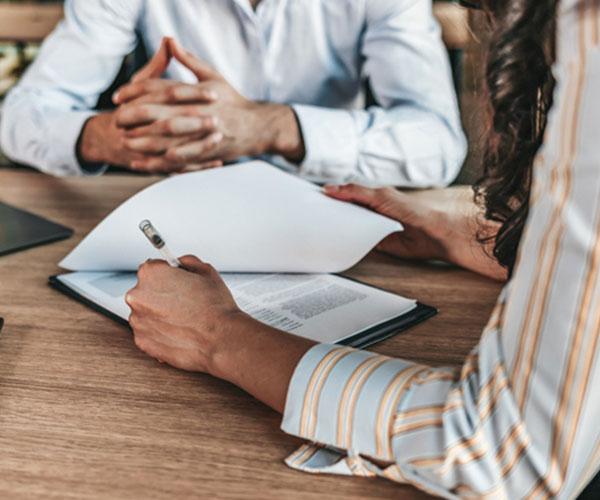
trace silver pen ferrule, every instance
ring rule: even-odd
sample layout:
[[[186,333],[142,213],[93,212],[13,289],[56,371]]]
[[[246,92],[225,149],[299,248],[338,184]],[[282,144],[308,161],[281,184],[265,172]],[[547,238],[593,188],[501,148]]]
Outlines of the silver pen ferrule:
[[[139,224],[139,228],[151,244],[156,248],[171,267],[181,267],[181,263],[168,248],[164,240],[160,234],[149,220],[144,220]]]

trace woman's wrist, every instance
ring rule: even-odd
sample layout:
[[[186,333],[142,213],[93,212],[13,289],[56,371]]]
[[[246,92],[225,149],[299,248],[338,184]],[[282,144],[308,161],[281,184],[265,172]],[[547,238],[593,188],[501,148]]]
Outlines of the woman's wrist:
[[[480,207],[473,203],[469,205],[457,205],[457,212],[450,214],[446,214],[445,226],[448,230],[439,237],[443,240],[442,245],[445,249],[446,255],[445,260],[450,263],[468,269],[496,280],[503,281],[507,279],[506,269],[499,264],[493,253],[495,237],[500,226],[496,223],[486,219]]]
[[[431,241],[438,259],[452,264],[464,266],[465,250],[474,246],[479,246],[478,236],[479,230],[478,222],[481,216],[481,210],[473,201],[471,188],[466,186],[419,192],[415,193],[415,213],[420,216],[416,217],[415,225]]]
[[[431,241],[435,242],[434,247],[436,258],[441,261],[452,263],[452,246],[457,244],[453,235],[455,229],[452,225],[456,222],[449,215],[447,211],[433,208],[428,218],[429,223],[420,229],[429,237]]]
[[[221,340],[211,349],[208,362],[208,373],[216,377],[227,381],[243,389],[277,411],[283,412],[289,383],[297,365],[303,356],[316,343],[270,327],[254,319],[241,311],[233,313],[224,319],[225,329],[220,336]]]
[[[208,349],[207,364],[207,373],[215,377],[235,383],[232,379],[235,365],[236,352],[243,343],[243,335],[255,328],[254,319],[239,310],[227,314],[222,318],[218,327],[222,331],[215,336],[214,345]]]

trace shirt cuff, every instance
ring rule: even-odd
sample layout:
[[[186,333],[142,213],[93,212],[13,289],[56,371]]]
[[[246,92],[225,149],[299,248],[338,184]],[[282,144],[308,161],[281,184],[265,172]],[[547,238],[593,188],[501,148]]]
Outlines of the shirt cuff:
[[[292,455],[287,461],[289,466],[315,472],[333,472],[345,474],[371,475],[382,473],[371,462],[361,459],[361,455],[387,461],[394,460],[390,432],[393,427],[392,423],[401,399],[417,376],[425,370],[423,366],[350,348],[323,344],[314,347],[304,356],[297,367],[290,383],[282,425],[282,431],[320,445],[306,452]]]
[[[305,158],[300,167],[300,172],[303,176],[330,181],[342,182],[350,180],[356,173],[359,153],[358,140],[355,121],[350,111],[330,109],[307,105],[293,105],[292,107],[298,118],[306,150]]]
[[[92,111],[72,111],[65,114],[52,121],[52,126],[49,134],[50,138],[49,143],[53,145],[48,167],[49,173],[60,176],[64,176],[99,175],[106,171],[108,165],[81,165],[77,156],[77,146],[81,133],[86,122],[97,113]]]

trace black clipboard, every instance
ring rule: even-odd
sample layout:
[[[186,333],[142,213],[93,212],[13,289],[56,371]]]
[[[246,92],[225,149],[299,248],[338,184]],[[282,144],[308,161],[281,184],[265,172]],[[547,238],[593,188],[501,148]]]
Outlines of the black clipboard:
[[[73,235],[73,230],[64,226],[55,223],[26,211],[1,203],[0,204],[0,256],[31,248],[37,246],[69,238]]]
[[[421,303],[417,303],[416,307],[410,311],[390,320],[358,333],[339,342],[337,344],[358,348],[365,348],[388,339],[409,329],[435,316],[438,312],[436,308]],[[86,298],[59,280],[57,275],[49,277],[49,285],[67,296],[72,298],[122,325],[129,327],[129,323],[96,303]],[[361,282],[359,283],[374,288],[378,288]],[[343,276],[341,277],[353,281],[358,281]]]

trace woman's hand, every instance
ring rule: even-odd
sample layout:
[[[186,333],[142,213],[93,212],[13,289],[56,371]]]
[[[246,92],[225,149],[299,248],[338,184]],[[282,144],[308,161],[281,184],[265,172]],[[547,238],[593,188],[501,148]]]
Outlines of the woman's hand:
[[[500,266],[492,254],[493,244],[481,244],[480,237],[494,235],[498,228],[496,224],[484,219],[481,209],[474,203],[472,190],[466,187],[408,192],[402,192],[392,188],[373,189],[351,184],[344,186],[327,186],[325,190],[326,194],[338,200],[356,203],[402,223],[405,230],[400,233],[396,233],[387,238],[378,246],[379,250],[400,258],[426,260],[441,260],[464,267],[497,280],[506,280],[506,269]]]
[[[180,259],[184,269],[171,268],[165,261],[149,261],[141,266],[138,273],[138,283],[125,297],[132,311],[129,319],[136,345],[149,356],[183,370],[207,373],[235,384],[278,411],[283,411],[288,385],[296,365],[304,354],[314,343],[269,327],[251,318],[239,309],[226,285],[213,267],[192,256],[187,256]]]
[[[402,258],[423,260],[428,259],[447,260],[447,252],[444,235],[446,225],[444,221],[446,214],[436,206],[435,199],[428,191],[406,193],[390,188],[373,189],[353,184],[342,186],[328,186],[324,189],[327,195],[336,199],[361,205],[372,210],[402,223],[405,230],[401,233],[396,233],[387,238],[379,245],[378,249],[386,253]]]
[[[212,368],[211,364],[219,345],[221,345],[235,326],[244,322],[247,318],[237,306],[230,292],[214,268],[194,257],[188,256],[182,258],[181,262],[185,269],[174,269],[163,261],[148,261],[138,269],[138,284],[126,296],[126,301],[132,310],[129,321],[134,333],[136,345],[149,355],[178,368],[190,371],[211,373]]]

